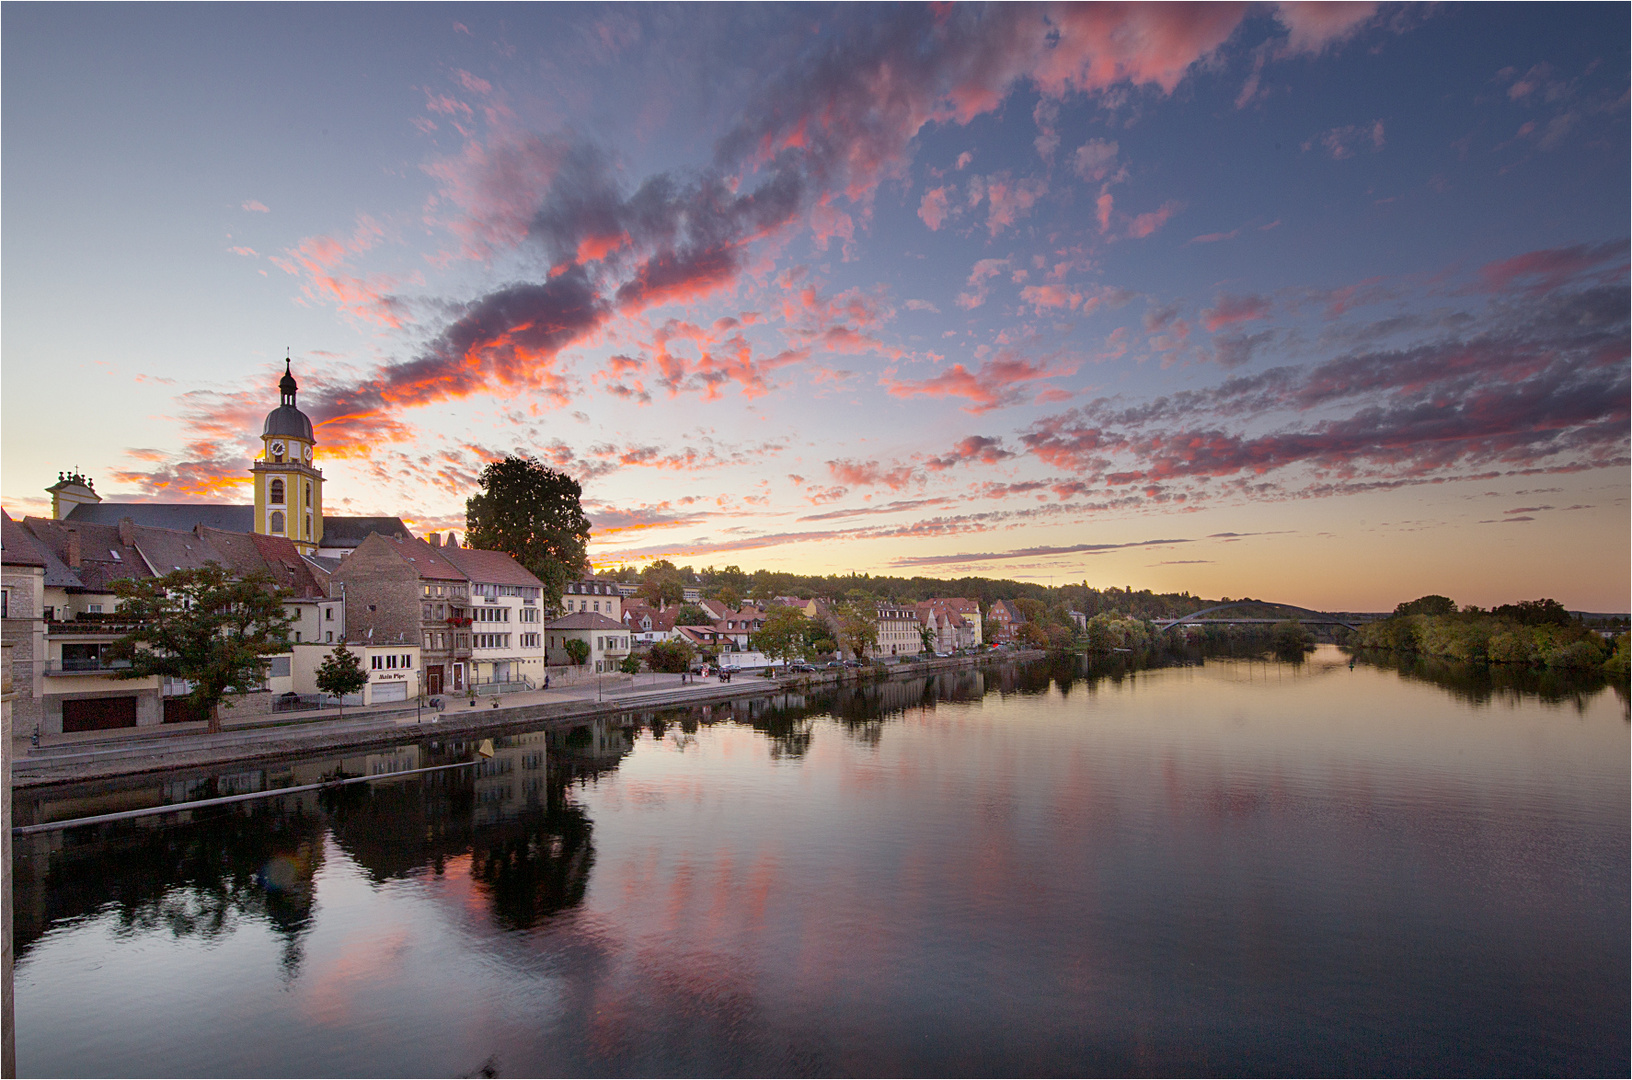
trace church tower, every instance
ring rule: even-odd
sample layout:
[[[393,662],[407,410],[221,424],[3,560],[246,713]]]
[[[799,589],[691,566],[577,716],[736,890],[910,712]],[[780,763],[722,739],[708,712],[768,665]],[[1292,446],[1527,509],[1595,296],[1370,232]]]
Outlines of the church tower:
[[[322,498],[322,473],[312,465],[315,440],[310,419],[296,407],[297,384],[286,357],[286,371],[279,383],[280,405],[266,416],[263,432],[263,455],[252,465],[255,505],[254,532],[289,538],[304,555],[315,555],[323,535]]]

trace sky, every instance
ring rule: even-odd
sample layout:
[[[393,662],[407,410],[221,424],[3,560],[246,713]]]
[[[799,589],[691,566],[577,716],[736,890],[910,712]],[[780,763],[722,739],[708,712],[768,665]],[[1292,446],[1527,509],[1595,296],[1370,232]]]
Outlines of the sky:
[[[316,429],[328,513],[399,515],[420,531],[457,529],[483,463],[525,452],[581,481],[597,567],[675,562],[799,572],[996,577],[1266,598],[1324,609],[1377,610],[1431,591],[1481,606],[1549,595],[1576,609],[1626,611],[1629,588],[1628,8],[1624,5],[1220,4],[1181,6],[5,5],[0,113],[0,490],[12,515],[50,513],[45,488],[76,466],[111,500],[249,502],[248,472],[288,354]]]

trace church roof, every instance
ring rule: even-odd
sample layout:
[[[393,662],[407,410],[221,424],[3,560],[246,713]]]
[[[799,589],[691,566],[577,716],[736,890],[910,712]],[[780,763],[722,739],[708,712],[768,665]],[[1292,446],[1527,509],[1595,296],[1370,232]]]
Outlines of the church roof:
[[[301,410],[291,405],[283,405],[267,414],[263,430],[263,436],[281,436],[301,439],[310,442],[315,442],[311,421]]]
[[[325,514],[323,522],[323,536],[318,548],[357,547],[372,533],[378,533],[386,537],[407,536],[411,535],[410,531],[399,517],[370,517],[332,516]]]
[[[290,361],[286,358],[286,371],[279,383],[280,395],[280,406],[268,414],[264,425],[263,436],[280,436],[298,438],[310,442],[315,442],[312,425],[309,419],[296,405],[297,384],[290,369]]]
[[[139,526],[187,531],[198,525],[230,532],[252,533],[254,525],[254,506],[249,504],[167,503],[116,503],[105,502],[97,504],[78,504],[63,520],[78,523],[116,525],[120,519],[128,517]]]

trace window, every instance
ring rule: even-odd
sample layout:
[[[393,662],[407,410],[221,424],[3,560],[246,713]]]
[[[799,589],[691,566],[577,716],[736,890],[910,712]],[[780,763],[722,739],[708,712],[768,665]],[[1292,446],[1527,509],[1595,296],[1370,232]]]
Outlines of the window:
[[[413,667],[411,654],[405,654],[400,657],[400,666],[405,669],[410,669]]]
[[[0,590],[0,619],[9,618],[9,590]]]
[[[285,532],[285,516],[283,512],[279,511],[275,511],[270,514],[269,531],[274,534],[281,535]]]
[[[325,635],[325,643],[332,643],[334,639],[334,635],[332,631],[327,631]]]
[[[291,658],[287,656],[276,656],[269,659],[267,673],[267,677],[289,677],[291,673]]]
[[[88,612],[94,614],[99,614],[103,613],[103,605],[99,603],[92,603],[88,605]]]
[[[593,609],[596,613],[600,611],[600,601],[593,601]]]
[[[332,622],[334,618],[334,607],[325,608],[325,619]]]
[[[383,666],[383,657],[379,655],[375,655],[371,657],[371,670],[380,670]]]
[[[310,483],[306,483],[304,487],[305,500],[305,504],[309,509],[312,504],[312,489]]]
[[[309,540],[312,536],[312,520],[309,514],[305,520],[305,537]]]
[[[301,642],[301,631],[297,630],[294,633],[294,639],[296,643]]]
[[[283,504],[285,501],[285,485],[283,479],[273,479],[270,484],[269,491],[269,502],[276,504]]]

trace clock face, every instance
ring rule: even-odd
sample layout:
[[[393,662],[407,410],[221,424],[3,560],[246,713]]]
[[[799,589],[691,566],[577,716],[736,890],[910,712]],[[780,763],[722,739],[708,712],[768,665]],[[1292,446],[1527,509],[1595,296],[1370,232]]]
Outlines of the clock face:
[[[312,449],[309,445],[303,448],[303,453],[305,461],[309,463],[312,459]]]
[[[278,441],[274,441],[270,448],[273,454],[282,454],[285,448],[283,443]]]

